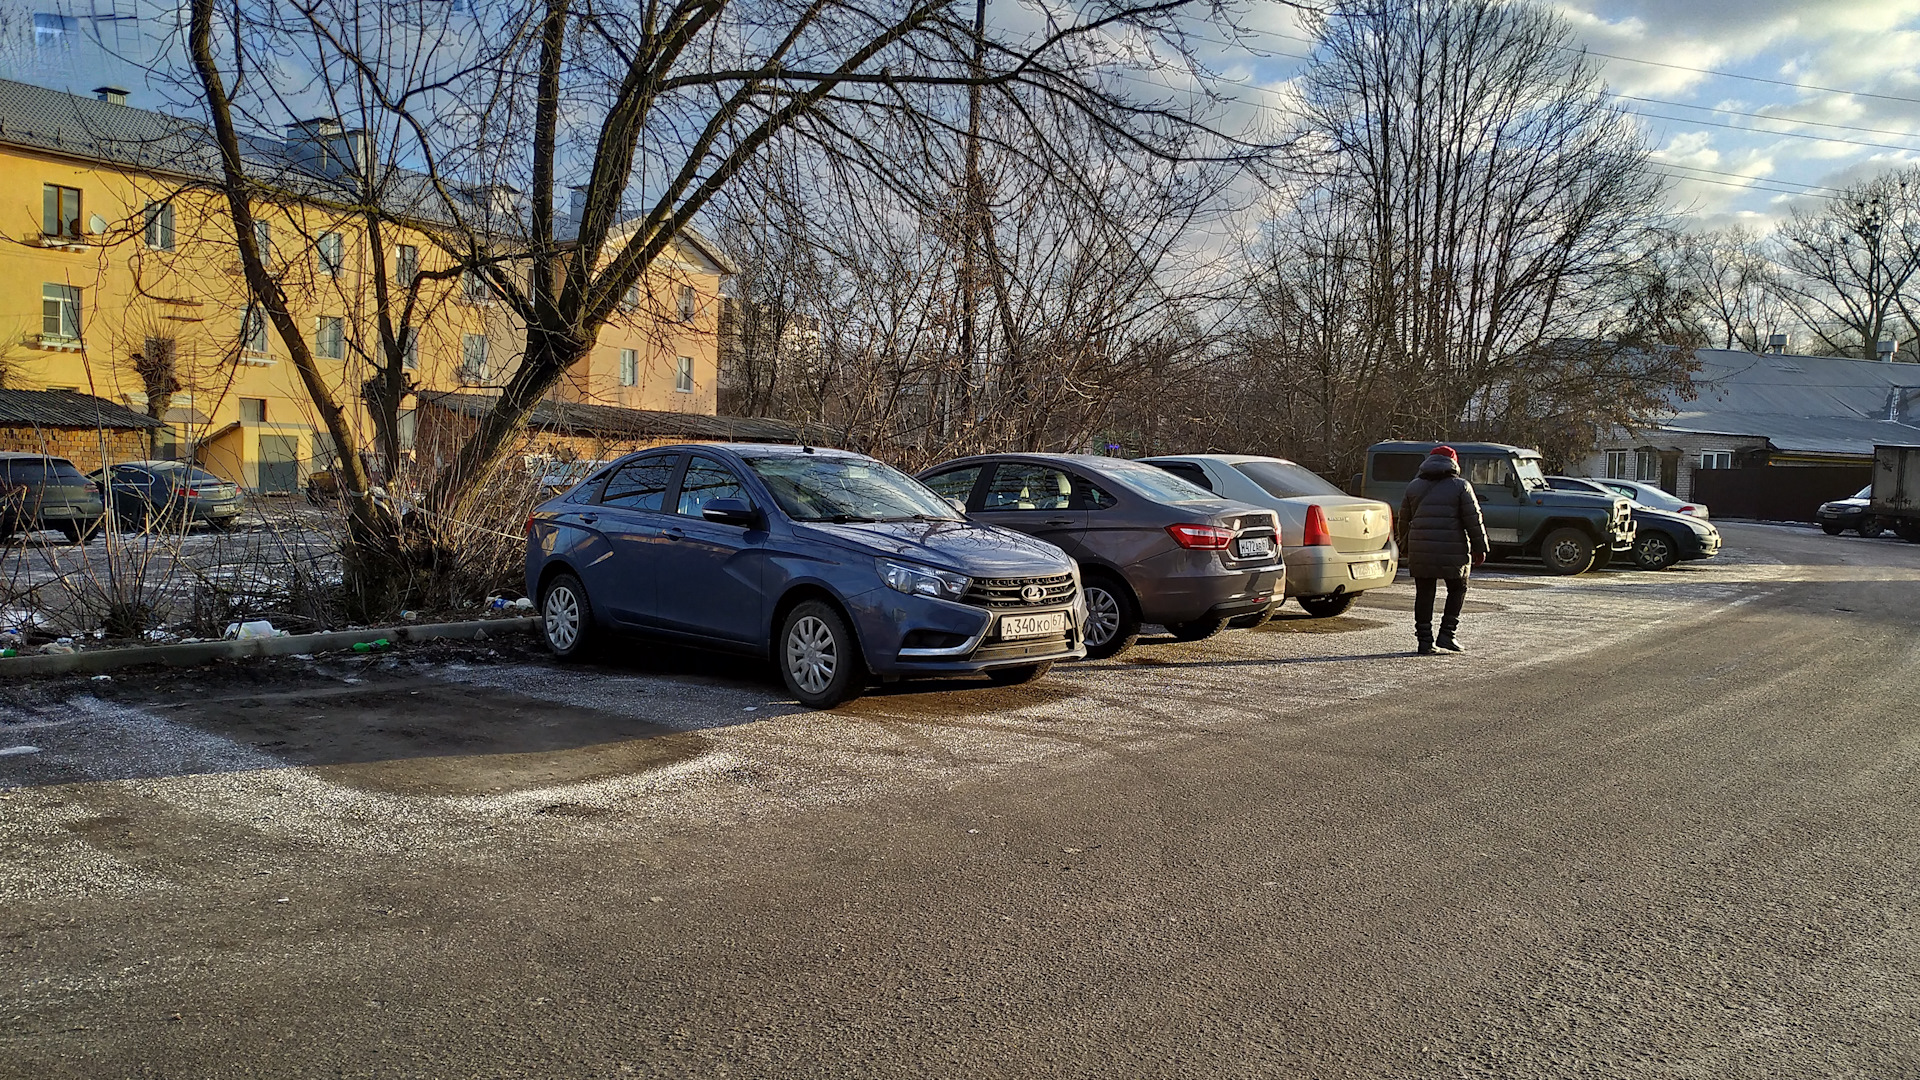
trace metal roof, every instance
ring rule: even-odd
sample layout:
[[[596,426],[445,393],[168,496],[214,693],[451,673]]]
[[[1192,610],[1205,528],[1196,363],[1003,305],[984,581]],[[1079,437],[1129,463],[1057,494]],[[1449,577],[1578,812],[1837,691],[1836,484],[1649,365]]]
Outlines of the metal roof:
[[[164,425],[159,421],[102,398],[70,391],[0,389],[0,426],[12,427],[101,428],[120,430],[157,428]]]
[[[1697,395],[1693,400],[1671,402],[1672,412],[1651,421],[1652,426],[1666,431],[1764,438],[1781,451],[1871,456],[1875,443],[1920,444],[1920,425],[1914,424],[1916,403],[1920,403],[1920,365],[1846,358],[1754,353],[1738,350],[1698,350],[1695,355],[1702,367],[1694,379]]]
[[[794,443],[806,438],[830,443],[839,441],[839,432],[820,426],[796,425],[776,420],[623,408],[615,406],[541,400],[528,415],[529,425],[551,433],[640,438],[682,438],[741,443]],[[420,404],[437,406],[463,416],[478,418],[491,411],[498,399],[491,395],[454,393],[419,394]]]

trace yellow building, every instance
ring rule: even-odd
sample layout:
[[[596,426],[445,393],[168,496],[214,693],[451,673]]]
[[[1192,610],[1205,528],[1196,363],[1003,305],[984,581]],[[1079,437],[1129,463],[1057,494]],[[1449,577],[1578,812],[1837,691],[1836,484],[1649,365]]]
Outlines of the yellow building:
[[[261,492],[292,492],[331,458],[331,447],[283,343],[248,302],[224,199],[204,186],[218,171],[211,143],[195,124],[124,104],[124,93],[105,88],[93,99],[0,79],[0,387],[73,390],[117,401],[167,422],[155,435],[155,455],[196,458],[219,475]],[[550,395],[557,400],[638,410],[712,415],[716,408],[719,283],[732,268],[713,246],[694,234],[661,261],[646,287],[633,290],[588,357]],[[259,206],[258,234],[326,378],[369,452],[377,443],[362,392],[380,356],[372,238],[361,220],[314,202],[291,199]],[[432,276],[454,264],[427,234],[388,226],[378,236],[393,283],[419,281],[404,365],[414,392],[486,394],[517,366],[524,328],[474,275]],[[247,150],[261,168],[294,178],[366,143],[329,120],[290,125],[282,139],[250,138]]]

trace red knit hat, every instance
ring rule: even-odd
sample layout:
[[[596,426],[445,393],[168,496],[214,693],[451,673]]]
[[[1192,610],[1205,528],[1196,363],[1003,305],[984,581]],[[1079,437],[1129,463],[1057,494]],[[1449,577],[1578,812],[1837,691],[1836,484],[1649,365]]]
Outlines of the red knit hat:
[[[1452,459],[1457,463],[1458,459],[1458,455],[1454,448],[1446,445],[1440,445],[1435,447],[1430,451],[1430,455],[1439,455]]]

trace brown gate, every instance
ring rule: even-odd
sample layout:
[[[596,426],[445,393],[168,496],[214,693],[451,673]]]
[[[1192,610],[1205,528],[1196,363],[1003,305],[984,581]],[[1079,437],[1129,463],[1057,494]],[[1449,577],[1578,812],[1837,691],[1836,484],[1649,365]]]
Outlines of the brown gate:
[[[1692,475],[1692,499],[1706,505],[1713,517],[1812,522],[1820,503],[1851,496],[1871,482],[1871,465],[1863,464],[1856,466],[1773,466],[1694,471]]]

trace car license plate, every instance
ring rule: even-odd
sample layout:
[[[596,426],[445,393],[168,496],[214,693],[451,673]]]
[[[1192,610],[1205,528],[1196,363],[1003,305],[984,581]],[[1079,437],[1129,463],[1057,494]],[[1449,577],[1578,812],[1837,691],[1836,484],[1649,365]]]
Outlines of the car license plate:
[[[1386,563],[1377,561],[1357,563],[1352,565],[1352,576],[1356,579],[1364,579],[1384,576]]]
[[[1056,611],[1032,615],[1003,615],[1000,620],[999,635],[1002,640],[1037,637],[1061,634],[1066,630],[1066,612]]]
[[[1273,550],[1271,540],[1265,537],[1242,538],[1236,541],[1236,550],[1238,557],[1243,559],[1271,557]]]

